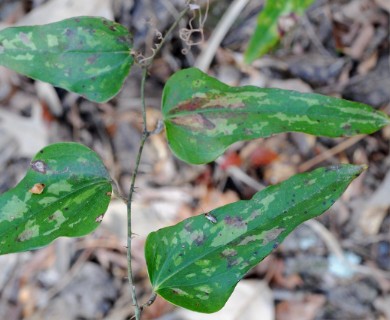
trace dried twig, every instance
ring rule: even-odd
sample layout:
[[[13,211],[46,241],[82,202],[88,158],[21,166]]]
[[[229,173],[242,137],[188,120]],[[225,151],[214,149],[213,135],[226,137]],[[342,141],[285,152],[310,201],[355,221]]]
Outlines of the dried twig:
[[[326,160],[345,150],[354,145],[367,136],[365,135],[359,135],[347,139],[342,142],[336,146],[332,148],[305,162],[298,167],[298,171],[300,172],[304,172],[308,170]]]
[[[195,64],[196,67],[206,72],[208,69],[215,54],[223,39],[236,19],[243,9],[249,2],[249,0],[234,0],[230,6],[221,19],[218,24],[210,38],[207,45],[204,48],[197,60]]]

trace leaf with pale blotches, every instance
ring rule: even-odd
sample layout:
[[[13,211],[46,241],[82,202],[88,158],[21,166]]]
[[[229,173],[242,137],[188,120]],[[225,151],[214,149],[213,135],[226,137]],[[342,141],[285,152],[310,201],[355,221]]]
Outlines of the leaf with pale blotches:
[[[164,87],[162,103],[162,110],[168,141],[172,150],[177,157],[189,163],[198,164],[206,163],[214,160],[224,152],[229,146],[235,142],[270,136],[274,134],[293,131],[306,133],[318,136],[339,137],[373,133],[386,125],[390,124],[390,118],[384,113],[364,104],[316,94],[305,94],[293,91],[269,88],[261,88],[253,86],[231,87],[206,74],[195,68],[190,68],[176,72],[169,80]]]
[[[31,162],[29,170],[21,182],[14,188],[0,195],[0,254],[25,251],[38,248],[47,245],[60,236],[75,237],[87,235],[98,227],[106,211],[111,198],[111,180],[106,169],[97,154],[85,146],[75,143],[58,143],[46,147],[39,152]]]
[[[132,46],[132,38],[128,30],[123,26],[112,21],[97,17],[76,17],[58,22],[36,26],[24,26],[7,28],[0,31],[0,64],[34,79],[40,80],[82,95],[92,101],[101,102],[107,101],[118,93],[133,64],[133,58],[130,53]]]
[[[251,200],[237,202],[215,209],[208,213],[189,218],[173,226],[161,229],[148,235],[145,252],[149,275],[154,291],[173,304],[199,312],[210,313],[220,310],[224,305],[240,279],[283,241],[288,234],[304,221],[318,216],[328,209],[340,196],[352,180],[364,170],[363,166],[342,165],[326,168],[321,168],[311,172],[297,175],[277,185],[271,186],[255,194]]]

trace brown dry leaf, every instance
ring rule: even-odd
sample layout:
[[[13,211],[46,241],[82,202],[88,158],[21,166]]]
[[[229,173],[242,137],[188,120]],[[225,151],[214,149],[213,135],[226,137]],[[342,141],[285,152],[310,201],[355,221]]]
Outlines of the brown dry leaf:
[[[29,318],[33,315],[38,304],[39,293],[38,295],[37,293],[37,289],[35,285],[33,284],[27,284],[20,289],[18,296],[18,300],[22,307],[23,318]]]
[[[54,116],[58,117],[62,115],[63,111],[63,107],[57,92],[51,84],[36,80],[34,84],[36,89],[37,95],[41,102],[46,108],[47,115],[46,116],[47,120],[54,120]]]
[[[264,179],[267,183],[271,184],[275,184],[284,181],[289,178],[297,172],[297,170],[296,166],[286,159],[289,155],[280,155],[279,160],[275,161],[268,166],[266,168],[264,175]]]
[[[113,20],[112,4],[112,0],[94,0],[92,6],[90,0],[51,0],[33,10],[18,21],[18,25],[36,25],[49,23],[58,21],[76,16],[98,16]]]
[[[1,149],[0,156],[0,172],[5,172],[5,170],[8,170],[9,164],[12,159],[17,155],[18,151],[17,141],[10,135],[5,132],[0,128],[0,151]],[[5,181],[9,181],[6,174],[2,177]],[[1,178],[0,181],[2,180]]]
[[[364,54],[367,47],[368,47],[374,36],[375,31],[374,27],[370,24],[367,23],[362,26],[361,27],[355,40],[350,48],[344,48],[344,53],[355,59],[359,59],[363,57]]]
[[[240,72],[235,66],[231,65],[223,64],[225,65],[220,65],[218,69],[218,73],[216,76],[219,80],[231,86],[236,86],[240,85],[240,81],[241,77]]]
[[[353,1],[349,1],[338,10],[335,14],[335,19],[339,21],[343,21],[346,23],[353,21],[363,24],[369,21],[377,21],[377,15],[378,11],[376,7],[371,0],[355,0]]]
[[[229,149],[219,160],[220,160],[219,165],[222,170],[226,170],[230,167],[240,167],[242,163],[242,159],[239,154],[234,151],[230,151]]]
[[[242,147],[239,154],[241,158],[244,163],[244,167],[248,167],[255,166],[255,167],[268,165],[278,158],[278,153],[274,150],[273,143],[269,143],[267,139],[260,139],[249,141],[246,145]]]
[[[19,147],[19,155],[25,157],[31,158],[36,154],[37,150],[41,149],[47,145],[49,140],[48,130],[42,118],[42,106],[37,100],[33,100],[31,108],[31,118],[26,118],[0,108],[0,128],[7,132],[11,136],[15,138]]]
[[[104,249],[99,248],[94,250],[94,254],[99,263],[104,269],[109,270],[111,265],[121,269],[126,270],[127,270],[128,263],[127,259],[126,254],[114,252],[115,251]]]
[[[255,61],[253,66],[247,65],[240,65],[238,66],[242,72],[246,74],[247,77],[241,79],[240,86],[251,85],[257,86],[260,87],[266,87],[269,81],[269,78],[265,73],[260,71],[254,67],[255,65],[260,64],[258,63],[264,59],[260,59]]]
[[[198,198],[199,200],[198,204],[195,208],[189,203],[184,203],[178,211],[177,220],[182,220],[192,216],[208,212],[218,207],[240,200],[237,194],[230,190],[223,192],[217,189],[211,188],[204,184],[197,186],[193,193],[194,199]]]
[[[279,320],[313,320],[316,316],[321,308],[325,304],[326,298],[322,295],[316,294],[306,296],[302,301],[284,301],[278,304],[276,308],[276,318]]]
[[[116,284],[107,271],[97,264],[89,261],[79,261],[80,257],[75,264],[80,263],[77,268],[77,272],[65,276],[66,282],[60,285],[64,286],[61,291],[61,294],[57,295],[41,310],[34,315],[30,320],[52,319],[70,320],[77,319],[101,319],[105,311],[104,304],[108,301],[114,301],[118,297]],[[83,259],[88,257],[84,255]]]
[[[173,66],[170,60],[171,55],[170,57],[165,51],[162,58],[155,59],[149,70],[149,74],[155,79],[164,83],[167,81],[173,72]]]
[[[240,200],[237,194],[233,191],[229,190],[225,192],[215,189],[210,190],[204,189],[205,190],[205,194],[203,196],[200,200],[199,205],[198,207],[206,212],[218,207],[226,205],[236,201]]]
[[[376,4],[383,9],[389,12],[390,14],[390,1],[388,0],[375,0]]]
[[[188,320],[239,320],[243,319],[248,320],[258,319],[265,320],[271,320],[275,318],[273,296],[272,292],[265,281],[251,280],[243,280],[240,281],[223,309],[210,315],[198,313],[187,310],[181,309],[174,313],[175,319]]]
[[[311,152],[314,150],[316,143],[317,139],[315,136],[306,134],[299,132],[292,132],[291,131],[290,136],[292,140],[298,149],[297,151],[302,155],[306,157],[310,156]]]
[[[269,149],[265,147],[258,147],[250,156],[250,164],[255,167],[263,166],[268,165],[278,158],[278,154],[271,149]]]
[[[0,19],[0,30],[4,28],[8,27],[12,25],[22,17],[25,15],[25,5],[26,4],[21,1],[17,1],[19,2],[14,1],[10,3],[12,1],[0,1],[0,8],[1,12]]]
[[[302,92],[311,92],[310,88],[307,84],[318,86],[333,84],[338,81],[338,79],[347,64],[347,60],[344,58],[335,58],[323,55],[319,53],[304,53],[306,54],[294,55],[286,58],[288,65],[288,70],[291,75],[300,79],[307,83],[306,85],[302,82],[294,81],[291,83],[284,81],[284,85],[282,87],[283,81],[278,82],[280,87],[288,89],[290,88],[294,90],[298,90]],[[295,85],[295,89],[293,87]]]
[[[150,139],[150,141],[158,152],[158,157],[156,162],[153,167],[153,182],[160,185],[164,185],[172,183],[178,176],[177,171],[175,167],[174,160],[169,154],[167,149],[165,148],[166,144],[165,138],[161,135],[153,135]]]
[[[0,66],[0,101],[4,103],[5,102],[10,98],[14,90],[14,86],[17,82],[18,77],[17,77],[15,72],[2,66]]]
[[[133,222],[134,228],[133,232],[139,237],[143,239],[151,232],[165,226],[174,221],[176,211],[180,204],[179,201],[173,209],[169,208],[167,202],[162,199],[151,199],[149,204],[145,204],[141,203],[137,200],[133,202],[132,208],[133,214]],[[124,202],[117,200],[113,200],[109,205],[101,225],[103,228],[111,234],[116,236],[121,244],[125,245],[127,238],[127,213],[126,205]],[[178,194],[172,190],[171,197],[175,199],[185,194]],[[153,191],[149,189],[142,192],[148,193],[151,197]],[[169,194],[169,190],[167,190],[167,194]],[[158,193],[154,196],[158,197]]]
[[[38,304],[38,300],[42,298],[38,291],[35,277],[39,271],[48,270],[53,268],[56,258],[54,250],[54,246],[49,246],[38,251],[32,256],[28,263],[24,265],[21,274],[20,281],[20,289],[18,293],[18,300],[22,306],[22,311],[25,318],[28,318],[32,316]]]
[[[272,88],[276,88],[288,90],[292,90],[304,93],[310,93],[313,91],[311,87],[305,82],[299,79],[282,79],[284,80],[278,79],[271,79],[268,84],[268,87]]]
[[[390,126],[388,126],[382,129],[382,134],[384,139],[390,141]]]
[[[153,162],[153,182],[162,185],[170,184],[178,177],[178,173],[175,167],[174,159],[168,145],[164,132],[159,132],[161,133],[151,135],[149,139],[151,145],[154,150],[156,155]],[[159,130],[160,123],[162,116],[160,111],[152,108],[147,109],[148,131]]]
[[[259,138],[259,139],[252,140],[250,141],[241,148],[240,153],[240,157],[244,160],[242,161],[247,161],[251,154],[264,143],[264,139]]]
[[[278,182],[283,181],[295,173],[296,173],[296,165],[301,162],[301,158],[299,154],[297,154],[296,145],[290,143],[287,134],[281,134],[265,139],[258,139],[248,142],[245,146],[241,148],[240,155],[244,162],[244,167],[249,169],[258,162],[265,166],[264,169],[264,180],[269,184],[274,184]],[[260,154],[256,154],[258,149]],[[255,162],[252,165],[251,160]],[[251,158],[254,156],[255,159]]]
[[[390,294],[386,295],[388,296],[377,298],[374,302],[374,306],[381,312],[382,312],[386,319],[390,319]]]
[[[334,25],[333,34],[336,41],[336,47],[350,56],[355,59],[367,58],[367,56],[371,55],[376,49],[385,39],[385,32],[387,18],[374,2],[370,0],[357,0],[353,1],[350,1],[338,8],[333,15]],[[384,25],[380,28],[376,27],[378,25]]]
[[[389,195],[390,185],[390,172],[388,172],[383,182],[379,187],[369,199],[366,204],[362,209],[360,214],[358,223],[363,232],[368,235],[372,235],[377,234],[383,221],[387,214],[387,211],[390,206],[390,199]]]
[[[36,251],[29,261],[29,264],[24,265],[22,275],[20,279],[21,284],[27,283],[34,280],[33,278],[37,272],[48,269],[53,267],[53,266],[56,261],[56,253],[53,246],[49,246]]]
[[[372,54],[366,59],[361,62],[358,67],[358,72],[360,75],[364,75],[368,73],[370,71],[374,69],[377,64],[378,60],[378,52],[376,51]]]
[[[290,290],[298,287],[302,285],[303,281],[301,277],[297,274],[293,274],[285,277],[284,272],[285,268],[284,261],[279,259],[275,259],[272,266],[272,274],[270,278],[270,280],[274,282],[276,285]]]

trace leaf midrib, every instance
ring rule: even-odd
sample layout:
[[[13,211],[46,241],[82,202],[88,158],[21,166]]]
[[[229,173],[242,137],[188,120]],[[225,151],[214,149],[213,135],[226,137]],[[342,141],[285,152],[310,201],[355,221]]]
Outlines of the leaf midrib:
[[[172,114],[168,113],[163,114],[164,116],[164,120],[172,120],[176,118],[183,118],[191,116],[195,116],[201,114],[216,114],[223,113],[238,114],[259,115],[272,116],[276,113],[270,112],[272,111],[265,112],[262,110],[257,110],[259,111],[253,110],[249,111],[241,109],[231,109],[227,108],[225,109],[207,109],[188,111],[184,111]],[[351,118],[351,114],[345,113],[341,113],[341,115],[337,116],[332,113],[332,115],[325,115],[328,117],[324,120],[333,120],[334,119],[340,121],[340,119],[345,119],[353,122],[354,118]],[[300,116],[304,117],[305,116],[310,117],[310,114],[305,113],[299,114],[291,112],[285,112],[285,110],[275,110],[282,113],[287,116]],[[371,122],[370,120],[366,120],[367,122]],[[275,106],[276,109],[280,106]],[[363,116],[360,118],[365,119]],[[297,119],[293,122],[298,121]],[[377,119],[374,120],[377,121]]]

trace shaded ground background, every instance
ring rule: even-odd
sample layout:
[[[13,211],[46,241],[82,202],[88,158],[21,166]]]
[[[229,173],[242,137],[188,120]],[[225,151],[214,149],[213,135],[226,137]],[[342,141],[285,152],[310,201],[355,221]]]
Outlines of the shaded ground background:
[[[293,133],[236,144],[225,155],[214,163],[202,166],[189,166],[172,157],[163,133],[151,137],[146,147],[141,166],[134,215],[135,234],[134,266],[141,303],[151,295],[143,255],[144,237],[151,231],[239,199],[248,199],[261,187],[284,180],[294,174],[323,165],[345,162],[370,164],[368,171],[354,183],[331,209],[318,219],[301,226],[273,253],[247,275],[221,313],[212,315],[201,315],[179,309],[159,298],[144,314],[144,319],[308,319],[390,319],[390,158],[389,154],[390,126],[373,135],[339,139],[317,138],[303,134]],[[252,85],[283,88],[307,92],[317,92],[364,102],[390,114],[389,0],[318,0],[273,52],[249,66],[242,64],[242,55],[264,1],[249,1],[216,51],[208,72],[231,85]],[[126,277],[125,230],[126,221],[124,204],[114,199],[101,228],[90,236],[80,239],[60,239],[50,246],[37,251],[0,257],[0,319],[130,319],[132,310]],[[97,151],[123,190],[128,188],[141,132],[139,86],[140,70],[135,66],[121,93],[109,103],[96,105],[75,95],[42,83],[32,81],[0,67],[0,192],[5,192],[22,178],[32,156],[43,146],[58,141],[79,141]],[[156,36],[156,30],[163,32],[168,28],[185,1],[79,0],[38,0],[24,1],[2,0],[0,4],[0,28],[11,25],[45,23],[76,15],[98,15],[117,20],[134,32],[135,49],[148,55]],[[203,29],[206,41],[189,49],[177,32],[167,43],[151,69],[147,87],[147,101],[149,122],[152,129],[161,117],[159,109],[163,84],[174,71],[184,67],[204,64],[202,54],[210,45],[209,38],[232,1],[211,1],[209,14]],[[180,25],[188,27],[189,15]],[[194,33],[194,41],[199,39],[200,33]]]

